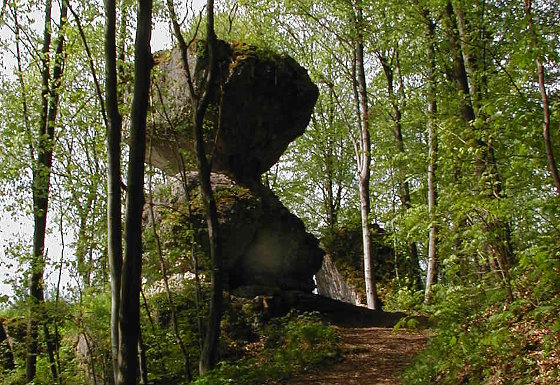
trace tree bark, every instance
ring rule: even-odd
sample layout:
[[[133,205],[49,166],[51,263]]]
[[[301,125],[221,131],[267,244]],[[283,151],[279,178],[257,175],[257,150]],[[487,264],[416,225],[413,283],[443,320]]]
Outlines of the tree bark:
[[[120,151],[122,123],[122,118],[119,112],[118,101],[116,46],[116,0],[105,0],[105,40],[104,44],[105,56],[105,102],[107,114],[107,125],[106,129],[107,141],[107,245],[111,282],[111,347],[114,381],[117,382],[119,340],[118,321],[120,302],[122,259],[122,229],[121,206],[121,155]]]
[[[46,198],[48,189],[47,181],[42,180],[39,169],[46,160],[44,153],[48,107],[48,95],[50,72],[50,64],[49,55],[51,39],[51,19],[52,7],[51,0],[47,0],[45,8],[45,17],[43,46],[41,54],[42,68],[42,88],[41,93],[42,105],[37,135],[38,139],[38,161],[33,160],[33,195],[34,217],[33,251],[31,265],[30,296],[31,305],[27,330],[26,381],[30,382],[34,379],[36,372],[36,363],[38,351],[38,313],[40,304],[44,301],[43,283],[44,259],[44,243],[46,228],[46,210],[48,202]]]
[[[210,181],[210,175],[211,171],[209,162],[206,157],[203,130],[204,119],[209,103],[209,89],[213,83],[215,76],[216,62],[215,58],[216,38],[214,27],[214,0],[207,0],[207,36],[206,47],[208,55],[208,66],[205,78],[200,79],[201,84],[194,84],[187,58],[187,46],[180,29],[172,0],[167,0],[168,9],[170,14],[174,32],[179,44],[184,69],[187,80],[193,111],[193,136],[195,140],[195,149],[201,194],[205,207],[211,263],[211,283],[212,291],[206,329],[199,361],[199,373],[203,374],[212,369],[217,362],[217,356],[223,300],[222,295],[223,290],[222,275],[222,245],[216,205]]]
[[[549,100],[546,88],[545,75],[545,71],[541,56],[539,53],[536,60],[538,76],[539,90],[541,94],[543,113],[543,137],[548,164],[549,168],[557,194],[560,195],[560,178],[554,154],[550,136],[550,115]],[[525,12],[528,22],[528,26],[533,42],[533,47],[536,51],[538,48],[538,37],[533,23],[532,12],[532,0],[524,0],[524,6]]]
[[[128,190],[126,204],[125,235],[125,246],[121,277],[121,298],[119,310],[119,327],[118,332],[119,344],[117,385],[124,385],[135,384],[139,370],[138,355],[138,344],[140,332],[140,315],[139,302],[141,283],[142,253],[142,217],[144,202],[144,161],[146,146],[146,121],[150,83],[150,74],[153,62],[150,49],[152,6],[152,0],[139,0],[138,4],[135,49],[135,75],[134,90],[131,113],[131,121],[129,145],[129,165],[127,182]]]
[[[432,297],[432,285],[436,282],[438,258],[437,253],[437,236],[438,232],[437,213],[437,198],[436,175],[438,151],[438,142],[436,120],[437,107],[435,69],[435,47],[434,38],[435,24],[426,10],[426,39],[427,47],[426,51],[428,62],[428,96],[428,140],[429,144],[428,161],[428,210],[430,223],[428,249],[428,261],[425,290],[425,302],[429,303]]]
[[[357,126],[359,134],[359,146],[354,146],[359,149],[356,155],[358,165],[358,176],[363,249],[364,255],[364,274],[366,293],[367,306],[371,309],[378,309],[380,304],[377,292],[375,276],[373,272],[374,259],[371,248],[371,232],[369,219],[370,209],[370,189],[369,185],[370,179],[371,147],[371,142],[369,130],[369,115],[367,91],[364,63],[364,49],[363,36],[361,32],[363,27],[363,13],[360,0],[355,3],[355,12],[354,19],[357,36],[354,46],[354,64],[355,72],[353,82],[354,91],[356,100]]]
[[[475,113],[472,104],[470,92],[469,82],[461,49],[460,44],[456,35],[457,25],[453,9],[451,2],[448,2],[445,12],[446,12],[447,31],[448,39],[450,44],[453,64],[453,77],[456,83],[457,88],[461,94],[461,113],[464,121],[469,125],[475,120]]]
[[[467,82],[472,104],[475,114],[478,111],[481,93],[481,89],[478,83],[478,65],[477,56],[470,42],[470,29],[464,13],[462,1],[460,0],[453,0],[451,4],[453,12],[456,17],[456,24],[460,38],[459,40],[460,44],[459,46],[462,54],[464,67],[467,75]]]
[[[52,5],[50,0],[45,5],[45,19],[42,58],[42,106],[37,133],[37,161],[33,163],[33,183],[32,188],[34,215],[33,251],[31,263],[30,297],[31,305],[27,336],[26,378],[29,383],[34,379],[36,372],[36,363],[38,351],[38,324],[44,320],[42,307],[44,300],[43,278],[45,262],[45,242],[50,186],[50,180],[54,146],[55,127],[58,110],[60,86],[64,67],[64,26],[66,22],[67,10],[65,1],[62,2],[60,13],[59,29],[56,46],[52,82],[50,78],[50,67],[51,17]]]
[[[208,71],[206,83],[207,87],[200,100],[196,105],[194,120],[194,136],[196,144],[195,152],[197,157],[200,187],[205,207],[212,268],[211,275],[211,282],[212,292],[210,301],[206,332],[199,362],[199,370],[202,374],[214,368],[218,359],[218,345],[220,333],[220,327],[222,312],[223,293],[222,272],[222,243],[215,200],[210,182],[210,166],[205,154],[203,131],[203,123],[209,101],[209,89],[215,77],[216,61],[215,57],[216,39],[214,28],[214,0],[207,0],[207,39],[208,61]]]

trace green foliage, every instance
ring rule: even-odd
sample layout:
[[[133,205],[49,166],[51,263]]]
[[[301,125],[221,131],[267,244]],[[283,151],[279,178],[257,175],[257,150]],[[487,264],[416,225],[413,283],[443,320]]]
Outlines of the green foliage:
[[[266,383],[266,381],[287,379],[296,373],[312,369],[327,364],[338,356],[338,336],[333,328],[323,324],[317,315],[312,313],[298,314],[293,312],[281,318],[274,319],[264,329],[263,337],[265,342],[256,351],[252,352],[253,358],[248,358],[229,363],[222,362],[216,369],[194,382],[198,385],[216,385],[227,384],[254,385]]]
[[[430,309],[437,324],[435,333],[426,350],[417,357],[404,376],[406,384],[488,384],[492,383],[523,384],[552,384],[560,381],[558,366],[560,339],[557,315],[560,311],[560,263],[558,259],[545,259],[535,253],[528,269],[521,267],[516,271],[518,288],[517,299],[509,304],[503,302],[504,292],[484,284],[473,287],[456,287],[444,289],[440,285],[436,291],[437,304]],[[555,275],[549,274],[547,279],[541,280],[532,273],[551,269]]]
[[[399,285],[401,284],[394,279],[383,291],[385,292],[384,299],[384,311],[403,311],[409,313],[416,313],[422,310],[422,305],[424,298],[424,291],[416,291],[409,287],[409,285]]]
[[[358,286],[362,286],[359,232],[348,243],[328,239],[334,232],[356,227],[359,211],[353,130],[359,120],[354,105],[353,47],[359,32],[364,36],[372,143],[371,220],[384,226],[393,253],[378,261],[376,272],[386,310],[427,311],[437,323],[434,340],[405,376],[409,384],[558,383],[560,275],[560,200],[554,194],[543,147],[541,95],[536,83],[536,58],[542,59],[552,109],[551,130],[556,160],[560,159],[558,76],[560,51],[558,3],[550,1],[532,1],[537,38],[533,45],[522,1],[452,1],[465,12],[467,30],[463,54],[472,54],[477,61],[469,79],[484,86],[470,98],[458,91],[453,74],[452,45],[445,23],[445,0],[422,0],[404,3],[385,0],[362,1],[365,25],[355,26],[355,2],[298,0],[219,2],[216,18],[218,38],[254,44],[237,46],[242,54],[286,52],[307,68],[321,92],[307,132],[293,143],[280,162],[265,177],[268,184],[315,235],[324,236],[327,249],[337,249],[342,273]],[[46,277],[47,301],[43,314],[59,326],[63,384],[84,384],[87,364],[75,350],[81,337],[91,342],[93,368],[99,375],[110,366],[108,278],[105,245],[105,130],[85,49],[72,15],[67,28],[66,61],[55,140],[49,220],[50,237],[65,238],[64,274],[79,287],[54,306],[51,274]],[[2,70],[0,76],[0,206],[2,231],[12,223],[19,223],[32,214],[31,171],[39,139],[35,134],[41,110],[40,67],[41,15],[35,11],[40,2],[5,2],[0,23]],[[282,378],[328,359],[336,344],[334,334],[313,317],[294,315],[269,324],[261,347],[251,310],[230,303],[223,321],[222,357],[229,360],[198,383],[253,383],[270,378]],[[438,155],[437,160],[439,272],[432,305],[422,308],[422,292],[409,289],[409,244],[417,242],[421,265],[425,267],[427,230],[430,224],[426,203],[427,133],[427,68],[425,26],[427,15],[435,20]],[[2,314],[14,342],[17,369],[1,375],[3,384],[23,383],[24,339],[29,313],[25,302],[31,234],[10,234],[1,261],[15,292],[12,299],[2,298]],[[149,294],[141,319],[152,381],[172,384],[184,380],[182,357],[169,324],[169,303],[164,294]],[[205,238],[184,221],[187,210],[178,212],[161,208],[159,228],[167,274],[177,276],[193,270],[193,257],[199,256],[201,269],[209,264],[192,239]],[[197,320],[207,312],[196,308],[193,284],[182,282],[171,293],[178,307],[178,324],[195,370],[199,336]],[[99,1],[72,4],[84,27],[98,79],[103,83],[103,22]],[[118,13],[126,16],[123,71],[119,86],[124,98],[120,107],[127,127],[132,67],[131,56],[135,4],[126,0]],[[160,261],[151,227],[145,227],[144,283],[147,290],[161,283]],[[512,247],[508,264],[515,301],[505,302],[503,270],[496,266],[494,245]],[[477,176],[477,163],[491,147],[494,153],[498,179],[488,169]],[[48,360],[41,350],[36,383],[51,383]],[[19,18],[22,74],[15,69],[15,9]],[[389,94],[386,77],[378,57],[387,58],[393,71],[394,95]],[[470,99],[478,113],[473,122],[464,122],[460,108]],[[394,106],[399,106],[404,148],[396,148],[394,130],[397,119]],[[182,8],[179,19],[188,21],[189,36],[195,34],[197,15]],[[401,200],[399,188],[404,179],[410,185],[410,207]],[[59,255],[52,248],[47,255],[47,272],[52,272]],[[259,355],[243,359],[243,351],[253,344]],[[164,2],[156,2],[156,14],[165,21]],[[197,31],[204,39],[204,20]],[[217,204],[228,203],[217,192]]]
[[[88,333],[95,347],[104,341],[104,331],[107,327],[101,323],[104,322],[103,305],[92,296],[90,303],[89,296],[84,296],[88,301],[89,306],[82,307],[63,300],[45,302],[41,309],[41,313],[33,315],[39,318],[40,325],[39,332],[39,342],[44,345],[45,341],[44,326],[48,328],[51,338],[56,338],[57,332],[59,347],[58,354],[61,370],[59,374],[63,380],[63,384],[74,385],[83,384],[85,380],[81,359],[77,353],[77,345],[81,333]],[[0,384],[7,385],[25,384],[26,333],[29,311],[28,305],[23,302],[18,302],[0,313],[4,325],[11,340],[11,346],[15,361],[15,369],[6,373],[0,373]],[[53,383],[49,359],[44,355],[38,356],[37,367],[37,375],[33,383],[37,385],[49,385]],[[85,321],[91,325],[91,330],[84,329]],[[100,338],[92,339],[95,332]],[[94,362],[95,365],[102,365],[98,362]]]

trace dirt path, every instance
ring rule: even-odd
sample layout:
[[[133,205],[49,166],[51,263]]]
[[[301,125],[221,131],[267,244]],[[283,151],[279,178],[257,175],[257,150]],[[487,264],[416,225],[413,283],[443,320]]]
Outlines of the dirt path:
[[[399,385],[402,372],[413,356],[424,348],[426,341],[426,335],[417,332],[401,331],[395,332],[390,328],[380,328],[376,327],[364,328],[342,328],[338,329],[343,339],[342,348],[343,357],[341,361],[319,371],[300,375],[282,384],[289,385]]]

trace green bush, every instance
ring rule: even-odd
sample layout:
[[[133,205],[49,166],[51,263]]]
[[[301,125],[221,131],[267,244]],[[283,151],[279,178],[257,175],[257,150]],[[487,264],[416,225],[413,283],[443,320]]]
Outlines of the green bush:
[[[261,384],[268,380],[274,380],[287,379],[296,373],[316,368],[338,357],[339,353],[338,344],[339,338],[334,328],[323,324],[317,314],[311,313],[298,314],[293,312],[285,316],[272,320],[263,330],[263,344],[257,351],[253,353],[253,357],[244,359],[231,363],[222,362],[216,369],[195,381],[195,385],[220,385],[224,384],[253,385]]]

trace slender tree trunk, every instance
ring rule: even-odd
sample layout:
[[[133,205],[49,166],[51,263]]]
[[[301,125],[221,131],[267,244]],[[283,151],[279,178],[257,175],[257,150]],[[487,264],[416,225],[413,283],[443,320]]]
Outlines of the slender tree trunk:
[[[46,256],[44,248],[45,242],[50,186],[50,180],[54,146],[55,126],[58,110],[60,88],[64,65],[64,28],[68,11],[64,0],[60,12],[59,30],[55,52],[52,81],[50,80],[49,59],[51,36],[51,1],[49,0],[45,7],[45,26],[42,53],[42,102],[41,119],[38,124],[37,137],[38,141],[37,154],[37,161],[33,163],[33,183],[32,188],[34,215],[33,251],[31,265],[30,298],[31,304],[27,338],[28,342],[26,362],[26,378],[29,383],[34,379],[36,372],[36,363],[38,351],[38,324],[44,320],[42,306],[44,299],[43,276]],[[52,349],[48,347],[50,357]]]
[[[402,131],[402,114],[394,87],[394,71],[391,62],[382,54],[378,52],[378,58],[382,66],[387,82],[387,88],[388,94],[393,110],[393,135],[398,154],[404,157],[405,153]],[[409,245],[410,260],[407,264],[411,287],[418,290],[422,288],[421,272],[419,262],[418,249],[415,242],[410,242]],[[398,192],[401,203],[405,211],[409,210],[411,206],[410,187],[406,177],[406,170],[400,161],[397,166]]]
[[[549,100],[546,88],[545,75],[545,71],[541,56],[539,53],[536,60],[538,76],[539,89],[541,96],[543,111],[543,136],[547,158],[548,164],[557,194],[560,195],[560,178],[554,154],[550,136],[550,115]],[[533,24],[532,11],[532,0],[524,0],[524,7],[526,16],[528,20],[528,26],[533,42],[533,47],[536,51],[538,48],[538,38],[537,33]]]
[[[37,136],[39,140],[37,150],[38,161],[33,163],[33,187],[34,222],[33,251],[31,265],[30,296],[30,310],[27,334],[26,381],[30,382],[34,379],[36,372],[36,363],[38,351],[38,318],[39,306],[44,300],[43,286],[44,256],[44,242],[46,227],[46,210],[48,202],[46,198],[48,189],[47,181],[40,177],[43,173],[40,169],[45,161],[45,141],[48,107],[48,95],[50,72],[50,66],[49,55],[51,39],[51,13],[52,7],[51,0],[48,0],[45,7],[45,19],[43,44],[41,60],[42,64],[42,106]]]
[[[140,330],[138,341],[138,357],[139,365],[140,383],[143,385],[149,385],[148,378],[147,360],[145,347],[143,342],[142,333]]]
[[[94,354],[93,350],[89,341],[89,336],[88,334],[85,330],[82,334],[86,345],[87,352],[89,356],[88,363],[90,364],[91,378],[93,381],[93,385],[97,385],[97,376],[95,368],[95,363]],[[86,375],[87,377],[88,372],[88,368],[85,368]]]
[[[47,348],[47,352],[52,379],[55,384],[59,382],[58,377],[58,369],[56,363],[56,347],[54,339],[52,336],[48,327],[49,319],[48,315],[43,321],[42,319],[43,325],[43,330],[46,344]]]
[[[469,35],[470,29],[464,13],[462,1],[460,0],[453,0],[451,5],[457,21],[456,25],[459,33],[460,50],[462,54],[464,66],[467,76],[467,82],[469,89],[469,93],[471,96],[472,103],[475,113],[478,111],[481,92],[478,82],[478,70],[479,64],[477,60],[477,56],[474,51],[474,47],[470,43]]]
[[[26,139],[28,142],[29,155],[33,164],[35,161],[35,153],[33,141],[33,137],[28,106],[26,87],[23,75],[23,69],[21,51],[21,45],[20,43],[21,39],[20,26],[18,18],[17,8],[15,5],[12,10],[14,21],[14,28],[18,74],[18,78],[21,89],[21,99],[23,115],[25,126]]]
[[[337,144],[335,138],[327,137],[325,141],[321,154],[324,167],[324,179],[320,186],[322,195],[322,205],[325,211],[326,219],[326,227],[330,233],[335,230],[338,224],[338,214],[342,193],[337,171],[336,160],[337,156],[336,149]],[[316,106],[316,112],[311,118],[313,126],[318,130],[324,130],[329,127],[334,127],[335,113],[335,100],[332,88],[329,93],[329,99],[326,112],[322,103]],[[316,115],[320,115],[323,121],[319,122]]]
[[[88,221],[93,203],[93,194],[90,194],[87,199],[85,206],[80,209],[80,218],[77,244],[75,253],[77,264],[77,270],[81,277],[85,287],[89,287],[91,284],[91,272],[92,268],[90,262],[85,260],[88,254],[89,244],[87,235],[88,227]]]
[[[369,113],[364,61],[364,48],[363,37],[361,32],[363,27],[363,13],[360,0],[355,3],[355,26],[357,34],[357,38],[354,47],[355,70],[354,83],[355,93],[357,97],[358,131],[360,135],[359,140],[359,153],[355,154],[358,160],[358,176],[363,247],[364,255],[364,274],[366,293],[367,306],[371,309],[379,309],[379,300],[377,292],[375,276],[373,272],[374,258],[371,247],[371,233],[369,216],[370,212],[370,185],[371,142],[369,130]]]
[[[487,84],[479,84],[480,77],[478,73],[477,56],[470,43],[469,27],[462,9],[462,4],[449,2],[446,9],[446,15],[448,23],[448,32],[454,59],[455,76],[459,90],[463,92],[465,97],[462,103],[463,118],[473,138],[472,147],[478,151],[475,160],[475,168],[476,176],[484,195],[489,199],[501,199],[503,194],[492,143],[482,139],[486,136],[488,127],[475,128],[472,121],[483,115],[476,106],[480,104],[482,96],[487,94],[485,88]],[[504,221],[489,214],[487,218],[483,218],[487,232],[491,238],[485,246],[490,258],[494,258],[500,271],[495,271],[501,277],[500,281],[506,291],[506,298],[509,303],[514,299],[510,281],[508,261],[513,259],[509,242],[509,228]],[[457,40],[461,41],[461,45],[457,44]],[[459,39],[457,39],[456,29],[458,33]],[[457,16],[458,23],[454,20]]]
[[[58,313],[58,308],[60,300],[60,295],[62,279],[62,275],[65,255],[65,243],[63,223],[62,210],[59,220],[59,225],[61,248],[61,257],[59,263],[58,272],[58,276],[56,289],[55,302],[55,312]],[[58,381],[60,385],[63,383],[62,372],[60,357],[60,339],[59,324],[56,316],[54,319],[54,338],[56,357],[56,362],[58,373]]]
[[[210,248],[210,255],[212,264],[211,281],[212,292],[210,301],[206,332],[199,362],[199,370],[202,374],[214,368],[218,359],[218,345],[220,333],[220,327],[222,312],[223,293],[222,282],[222,242],[216,205],[210,181],[210,166],[206,157],[203,133],[203,124],[209,100],[209,88],[213,83],[215,77],[216,63],[215,53],[216,47],[216,37],[214,29],[214,0],[207,0],[207,39],[208,63],[207,88],[196,106],[194,120],[194,135],[196,143],[196,153],[198,166],[200,186],[205,207]]]
[[[15,368],[15,364],[13,350],[9,340],[8,335],[4,326],[4,320],[0,318],[0,368],[7,370],[11,370]]]
[[[107,117],[100,83],[98,79],[97,72],[95,68],[94,60],[84,31],[82,25],[81,21],[78,15],[68,3],[69,9],[74,18],[77,27],[88,58],[88,62],[91,74],[94,82],[96,93],[98,99],[103,120],[106,127],[108,126]],[[89,212],[88,208],[85,212]]]
[[[426,20],[426,35],[428,67],[428,137],[429,144],[428,161],[428,208],[430,224],[428,250],[428,261],[425,291],[425,302],[429,303],[432,296],[432,285],[435,283],[437,275],[437,240],[438,228],[436,211],[437,207],[436,175],[438,151],[438,143],[436,121],[437,106],[436,97],[435,62],[435,48],[434,37],[435,23],[430,17],[428,12],[425,12]]]
[[[171,315],[171,322],[176,341],[182,353],[185,373],[188,382],[192,381],[192,375],[190,367],[190,358],[180,333],[177,319],[176,310],[169,284],[167,269],[165,264],[161,242],[157,228],[154,209],[152,183],[152,173],[150,173],[148,178],[149,200],[149,209],[152,225],[152,229],[156,245],[156,249],[158,257],[166,295]],[[151,166],[151,160],[152,148],[150,144],[148,160]]]
[[[456,35],[457,25],[451,1],[447,3],[446,10],[447,34],[451,49],[453,65],[453,77],[456,83],[457,88],[461,94],[461,113],[464,120],[469,125],[475,118],[474,110],[471,103],[469,83],[463,57],[461,50],[460,44]]]
[[[131,113],[131,121],[129,147],[129,165],[127,183],[128,189],[126,205],[125,234],[125,247],[121,277],[121,299],[119,311],[119,324],[118,335],[119,341],[117,385],[124,385],[135,384],[139,370],[138,355],[138,344],[140,332],[140,316],[139,301],[141,285],[142,251],[142,217],[144,202],[144,161],[146,146],[146,122],[150,81],[150,74],[153,62],[150,47],[152,8],[152,0],[139,0],[138,5],[135,50],[135,77],[134,90]]]
[[[107,245],[111,282],[111,347],[114,381],[117,383],[119,338],[118,322],[120,303],[122,260],[122,229],[121,206],[121,155],[120,150],[121,140],[122,120],[118,106],[117,65],[116,56],[116,5],[115,0],[105,0],[105,40],[104,44],[105,56],[105,100],[107,115],[107,188],[108,193],[107,200]]]
[[[203,129],[204,118],[209,104],[209,89],[212,85],[215,77],[216,62],[215,58],[216,40],[214,28],[214,0],[207,0],[207,38],[206,47],[208,54],[208,66],[205,79],[202,79],[202,84],[195,85],[192,77],[187,58],[187,46],[180,29],[172,0],[167,0],[168,9],[170,14],[175,36],[178,41],[181,50],[182,60],[194,113],[193,118],[193,134],[195,141],[195,150],[197,162],[200,188],[205,207],[211,263],[211,283],[212,291],[209,308],[208,320],[199,362],[199,371],[201,375],[214,367],[218,359],[217,354],[220,331],[220,326],[222,311],[222,246],[217,211],[210,180],[210,165],[206,157]]]

